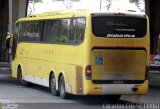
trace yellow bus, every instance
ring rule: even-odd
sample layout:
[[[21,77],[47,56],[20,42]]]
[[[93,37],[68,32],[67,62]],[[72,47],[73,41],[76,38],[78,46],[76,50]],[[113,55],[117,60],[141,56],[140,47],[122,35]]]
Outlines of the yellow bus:
[[[15,45],[13,52],[12,71],[12,76],[18,79],[18,81],[21,85],[25,85],[28,83],[33,83],[48,87],[49,87],[53,95],[60,95],[61,98],[67,98],[71,95],[110,95],[119,98],[123,94],[146,94],[148,91],[148,72],[150,48],[149,35],[149,25],[147,15],[139,15],[131,13],[107,13],[93,12],[82,10],[69,10],[67,11],[62,11],[50,12],[19,19],[17,22],[13,33]]]

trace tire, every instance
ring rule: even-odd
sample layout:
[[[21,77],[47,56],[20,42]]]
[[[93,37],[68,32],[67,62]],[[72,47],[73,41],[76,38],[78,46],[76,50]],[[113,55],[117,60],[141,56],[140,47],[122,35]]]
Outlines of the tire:
[[[60,77],[59,88],[60,97],[64,99],[69,99],[70,97],[70,96],[67,92],[66,94],[65,83],[63,75]]]
[[[59,94],[58,90],[56,90],[56,81],[55,76],[56,75],[52,74],[50,80],[50,89],[52,94],[56,96],[60,95]]]
[[[19,84],[24,86],[28,85],[28,82],[24,81],[22,78],[22,72],[21,68],[18,68],[17,73],[17,79]]]

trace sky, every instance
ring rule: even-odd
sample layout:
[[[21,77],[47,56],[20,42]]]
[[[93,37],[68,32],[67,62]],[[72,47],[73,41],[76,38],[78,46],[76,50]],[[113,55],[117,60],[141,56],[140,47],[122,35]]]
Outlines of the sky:
[[[80,0],[80,2],[74,2],[70,5],[68,5],[69,3],[70,2],[66,2],[62,3],[62,1],[57,2],[53,2],[57,0],[43,0],[43,3],[36,3],[34,6],[33,3],[30,3],[29,6],[30,8],[28,10],[29,12],[28,13],[36,14],[39,13],[51,11],[67,9],[67,5],[71,7],[70,9],[85,9],[95,11],[100,11],[100,0]],[[111,11],[122,11],[133,10],[137,12],[141,12],[140,11],[135,5],[128,2],[130,0],[112,0],[112,4],[110,10]],[[101,11],[107,11],[107,7],[106,9],[105,4],[108,2],[104,2],[107,0],[102,0]]]

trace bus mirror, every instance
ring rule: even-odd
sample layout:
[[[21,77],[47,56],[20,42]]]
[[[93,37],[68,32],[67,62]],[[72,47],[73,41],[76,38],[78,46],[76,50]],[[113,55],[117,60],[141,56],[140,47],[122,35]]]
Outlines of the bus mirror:
[[[12,34],[8,34],[6,38],[5,45],[6,45],[6,49],[7,49],[11,48],[12,44],[12,40],[13,36]]]

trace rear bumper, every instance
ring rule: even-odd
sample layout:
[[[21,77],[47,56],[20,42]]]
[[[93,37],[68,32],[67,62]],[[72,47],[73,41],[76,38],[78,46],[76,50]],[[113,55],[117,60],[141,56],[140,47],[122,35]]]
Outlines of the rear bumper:
[[[86,82],[88,83],[84,85],[84,95],[100,95],[115,94],[136,94],[134,95],[138,94],[143,95],[148,93],[148,80],[145,80],[143,84],[94,84],[90,81]],[[136,89],[138,90],[135,90]]]

